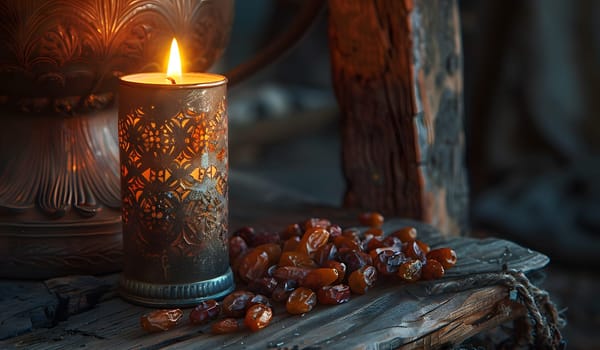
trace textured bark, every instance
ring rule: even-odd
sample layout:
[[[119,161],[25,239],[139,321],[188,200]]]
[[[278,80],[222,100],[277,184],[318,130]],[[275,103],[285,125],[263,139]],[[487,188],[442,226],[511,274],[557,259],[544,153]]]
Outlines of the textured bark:
[[[334,86],[342,114],[343,163],[347,186],[345,201],[347,206],[380,211],[389,215],[397,215],[427,221],[449,235],[466,231],[467,205],[466,171],[464,165],[464,143],[462,103],[462,65],[457,2],[452,0],[437,1],[431,0],[400,1],[396,0],[330,0],[330,23],[329,32]]]

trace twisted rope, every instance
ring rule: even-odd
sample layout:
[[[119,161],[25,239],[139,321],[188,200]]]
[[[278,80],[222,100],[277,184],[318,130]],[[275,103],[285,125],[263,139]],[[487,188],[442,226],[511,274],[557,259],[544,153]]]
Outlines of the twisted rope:
[[[528,316],[526,324],[528,328],[523,333],[525,338],[520,340],[537,349],[563,349],[565,345],[560,330],[565,324],[565,320],[561,318],[554,304],[546,291],[542,290],[531,283],[523,272],[511,270],[506,271],[475,274],[468,277],[432,285],[428,289],[428,293],[433,294],[452,293],[487,286],[501,285],[509,288],[509,298],[514,301],[518,301],[526,307]]]

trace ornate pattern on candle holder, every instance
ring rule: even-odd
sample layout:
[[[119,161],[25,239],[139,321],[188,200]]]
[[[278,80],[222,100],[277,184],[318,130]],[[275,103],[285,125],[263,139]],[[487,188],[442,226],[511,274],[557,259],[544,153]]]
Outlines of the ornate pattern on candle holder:
[[[217,239],[224,244],[227,231],[227,122],[224,98],[213,113],[185,110],[170,118],[158,119],[140,107],[119,119],[120,148],[122,153],[123,201],[123,225],[139,225],[136,234],[140,247],[150,255],[162,255],[165,240],[186,255],[192,256],[198,247],[202,247],[212,239]],[[199,162],[199,155],[209,156],[215,154],[209,166],[202,166]],[[157,162],[164,164],[164,168],[153,167]],[[180,223],[177,217],[186,217],[185,223]],[[202,235],[216,235],[217,236],[207,239]],[[130,216],[136,212],[136,219]],[[135,144],[128,140],[137,140]]]
[[[165,91],[157,105],[142,102],[140,106],[121,108],[119,116],[119,144],[121,159],[122,216],[125,251],[125,263],[121,286],[122,295],[133,302],[149,305],[187,305],[210,296],[218,296],[234,287],[231,272],[228,266],[227,242],[228,222],[228,196],[227,117],[224,87],[190,89],[169,95],[170,91]],[[122,95],[134,102],[144,94],[144,90],[122,89]],[[165,106],[183,99],[173,114],[169,115]],[[176,296],[186,292],[184,300]]]

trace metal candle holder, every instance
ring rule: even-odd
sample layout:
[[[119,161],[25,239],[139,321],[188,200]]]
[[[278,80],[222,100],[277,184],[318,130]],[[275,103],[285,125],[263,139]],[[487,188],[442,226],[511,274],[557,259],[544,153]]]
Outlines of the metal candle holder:
[[[0,130],[0,277],[15,279],[45,279],[72,274],[103,274],[119,271],[122,265],[121,221],[117,129],[117,110],[113,108],[118,84],[116,77],[126,74],[160,70],[164,63],[164,49],[176,35],[189,55],[183,64],[190,71],[205,71],[220,57],[227,43],[233,18],[234,0],[177,0],[0,0],[0,119],[2,123]]]
[[[123,274],[120,283],[120,292],[123,297],[135,303],[156,307],[193,305],[204,299],[223,297],[234,289],[233,278],[229,264],[227,246],[228,218],[228,127],[226,101],[226,78],[220,75],[192,73],[185,74],[183,83],[170,84],[161,73],[127,75],[120,80],[118,125],[120,157],[124,254]]]

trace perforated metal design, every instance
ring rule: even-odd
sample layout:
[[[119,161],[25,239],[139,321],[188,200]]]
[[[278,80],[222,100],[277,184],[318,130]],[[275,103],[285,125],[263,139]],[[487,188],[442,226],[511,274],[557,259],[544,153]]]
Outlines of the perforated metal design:
[[[165,86],[131,86],[121,84],[118,126],[121,170],[122,212],[125,261],[123,286],[130,286],[132,281],[148,284],[182,285],[217,278],[228,271],[227,235],[228,227],[228,191],[227,180],[228,170],[226,88],[224,79],[219,86],[182,88]],[[168,299],[169,295],[161,295],[159,299]],[[137,288],[133,293],[139,294],[142,289]],[[151,295],[141,296],[147,299]]]

